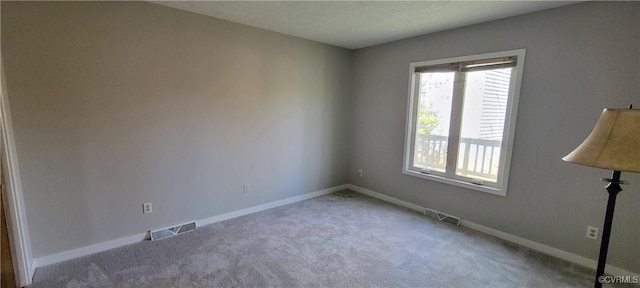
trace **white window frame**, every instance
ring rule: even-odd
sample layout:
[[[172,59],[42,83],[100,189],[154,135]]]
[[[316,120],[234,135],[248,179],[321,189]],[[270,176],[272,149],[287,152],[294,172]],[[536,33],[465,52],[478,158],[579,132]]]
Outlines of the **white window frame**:
[[[474,190],[501,196],[506,196],[507,192],[508,182],[516,123],[516,117],[525,60],[525,49],[512,50],[433,60],[409,63],[409,87],[405,136],[405,142],[403,168],[403,174]],[[480,60],[516,56],[517,60],[514,73],[512,74],[510,92],[508,99],[502,140],[499,171],[496,185],[488,185],[461,177],[455,176],[455,170],[452,174],[430,172],[413,167],[413,157],[415,141],[415,129],[417,117],[418,96],[416,92],[416,67]],[[447,167],[452,163],[447,156]],[[451,123],[451,125],[459,125],[459,123]],[[458,137],[456,134],[449,137]]]

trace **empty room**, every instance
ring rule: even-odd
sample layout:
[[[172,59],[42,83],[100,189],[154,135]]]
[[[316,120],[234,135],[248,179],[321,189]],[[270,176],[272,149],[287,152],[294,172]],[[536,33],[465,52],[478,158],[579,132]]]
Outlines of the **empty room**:
[[[640,1],[291,1],[0,1],[1,90],[0,96],[2,208],[2,287],[620,287],[640,287]]]

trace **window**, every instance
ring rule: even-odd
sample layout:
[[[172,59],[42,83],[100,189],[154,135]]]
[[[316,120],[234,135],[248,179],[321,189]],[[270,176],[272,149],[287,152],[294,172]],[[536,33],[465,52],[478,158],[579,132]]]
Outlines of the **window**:
[[[410,63],[410,75],[405,154],[403,173],[414,176],[499,195],[506,196],[506,192],[519,92],[524,61],[525,49],[429,61]]]

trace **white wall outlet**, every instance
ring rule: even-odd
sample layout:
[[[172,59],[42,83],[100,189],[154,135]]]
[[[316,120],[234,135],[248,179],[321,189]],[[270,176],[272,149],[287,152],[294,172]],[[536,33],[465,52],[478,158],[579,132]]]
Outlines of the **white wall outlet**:
[[[587,227],[586,237],[590,239],[596,239],[598,238],[599,228],[594,227],[590,226]]]
[[[242,187],[242,192],[244,193],[248,193],[249,191],[249,185],[247,184],[243,184]]]
[[[363,170],[362,169],[358,169],[357,174],[357,176],[363,176]]]
[[[143,214],[147,214],[152,213],[152,203],[150,202],[146,202],[148,203],[144,203],[142,204],[143,210]]]

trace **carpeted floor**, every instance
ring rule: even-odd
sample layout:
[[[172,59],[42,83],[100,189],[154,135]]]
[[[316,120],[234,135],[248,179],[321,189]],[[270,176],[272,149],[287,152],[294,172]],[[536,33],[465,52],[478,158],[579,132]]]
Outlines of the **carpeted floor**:
[[[362,195],[357,194],[352,198],[344,198],[333,195],[328,195],[202,227],[192,232],[154,242],[147,241],[37,269],[32,287],[317,287],[592,287],[592,270],[544,255],[465,228],[441,222],[424,215]]]

